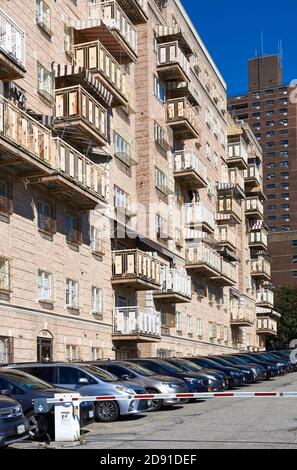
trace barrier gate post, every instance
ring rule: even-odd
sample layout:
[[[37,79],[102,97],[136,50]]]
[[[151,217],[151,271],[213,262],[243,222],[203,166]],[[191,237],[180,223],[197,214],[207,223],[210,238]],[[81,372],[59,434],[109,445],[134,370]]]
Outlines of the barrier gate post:
[[[55,442],[74,442],[80,440],[80,401],[73,401],[73,398],[77,399],[81,396],[78,394],[55,394],[55,399],[69,399],[69,402],[63,402],[55,404]]]

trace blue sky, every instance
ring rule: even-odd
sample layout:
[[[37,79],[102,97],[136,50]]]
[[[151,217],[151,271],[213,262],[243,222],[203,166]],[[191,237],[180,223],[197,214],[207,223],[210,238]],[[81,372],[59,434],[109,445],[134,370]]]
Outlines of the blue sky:
[[[254,57],[257,49],[261,53],[261,32],[263,32],[265,54],[273,54],[278,52],[278,41],[282,39],[283,49],[283,63],[284,81],[289,82],[297,77],[297,55],[296,51],[297,37],[296,19],[297,15],[297,2],[293,0],[284,0],[280,2],[263,0],[214,0],[210,1],[192,0],[181,0],[191,18],[210,53],[227,83],[229,95],[247,91],[247,59]]]

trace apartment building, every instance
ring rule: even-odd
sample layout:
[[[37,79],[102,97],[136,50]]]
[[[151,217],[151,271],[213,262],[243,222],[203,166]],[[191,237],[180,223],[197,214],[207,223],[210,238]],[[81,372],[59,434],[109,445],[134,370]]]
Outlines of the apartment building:
[[[270,275],[266,227],[263,221],[262,157],[260,148],[248,126],[236,125],[227,113],[226,85],[179,0],[120,0],[6,1],[0,0],[0,25],[0,361],[88,360],[103,357],[125,358],[148,355],[169,356],[264,348],[267,335],[276,335],[277,325],[269,283]]]
[[[248,91],[246,95],[230,97],[229,102],[229,110],[234,119],[249,123],[255,135],[262,147],[264,162],[264,191],[266,198],[264,203],[265,211],[265,221],[269,228],[269,251],[273,259],[272,268],[272,280],[274,284],[280,286],[286,284],[296,285],[297,275],[296,265],[297,261],[296,246],[297,248],[296,189],[296,131],[297,125],[296,114],[296,85],[283,83],[280,57],[275,55],[256,58],[249,61],[249,80]]]

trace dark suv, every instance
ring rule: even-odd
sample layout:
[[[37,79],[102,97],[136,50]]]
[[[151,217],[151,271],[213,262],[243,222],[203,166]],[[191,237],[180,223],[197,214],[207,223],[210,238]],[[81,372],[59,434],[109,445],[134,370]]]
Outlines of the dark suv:
[[[0,447],[4,447],[10,444],[26,439],[28,436],[28,424],[27,420],[24,416],[23,412],[22,407],[18,402],[7,396],[0,394]],[[8,389],[6,392],[9,393]]]

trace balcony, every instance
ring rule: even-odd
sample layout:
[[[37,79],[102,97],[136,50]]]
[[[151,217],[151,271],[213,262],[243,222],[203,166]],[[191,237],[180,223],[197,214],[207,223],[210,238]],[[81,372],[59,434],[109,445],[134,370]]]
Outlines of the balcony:
[[[181,303],[187,303],[191,301],[192,293],[192,288],[191,277],[186,274],[179,271],[175,269],[170,269],[166,267],[161,267],[161,290],[154,293],[154,298],[162,301],[169,302],[174,304]]]
[[[266,230],[263,229],[261,230],[252,231],[249,235],[249,246],[252,248],[267,250],[268,244],[268,235]]]
[[[231,312],[231,316],[230,321],[231,326],[242,327],[250,327],[254,325],[254,316],[251,312],[246,310],[246,309],[240,307],[239,306],[238,311]]]
[[[194,270],[195,272],[199,272],[209,277],[217,276],[221,274],[221,259],[220,255],[205,244],[201,243],[194,246],[189,246],[186,250],[186,270]]]
[[[177,42],[180,48],[187,57],[193,54],[193,51],[191,46],[187,35],[183,29],[179,27],[169,26],[165,26],[160,24],[155,27],[156,39],[159,44],[167,44],[171,42]]]
[[[245,184],[246,190],[253,193],[257,193],[258,191],[262,192],[263,180],[259,169],[257,165],[249,165],[247,169],[245,171],[244,169]]]
[[[157,55],[158,59],[158,64],[157,68],[159,76],[162,81],[171,81],[173,80],[177,82],[190,82],[190,64],[188,60],[179,47],[178,42],[176,41],[174,42],[158,45]]]
[[[272,336],[277,336],[278,329],[278,325],[277,321],[269,317],[262,317],[257,319],[257,334],[259,335]]]
[[[177,99],[167,100],[166,105],[166,122],[172,129],[177,140],[198,139],[199,137],[199,117],[197,112],[193,106],[189,102],[186,98]]]
[[[112,254],[112,284],[118,286],[123,286],[132,288],[138,290],[160,290],[161,284],[161,265],[158,259],[148,254],[137,249],[133,250],[124,250],[114,251]]]
[[[75,63],[78,67],[82,67],[90,71],[105,87],[111,94],[113,96],[112,107],[125,106],[128,104],[127,86],[127,76],[125,71],[101,43],[97,39],[97,41],[74,45],[74,59]]]
[[[229,168],[228,170],[228,174],[229,184],[236,189],[244,196],[245,192],[245,182],[243,174],[243,172],[237,168]]]
[[[15,80],[24,78],[26,72],[25,65],[25,34],[0,8],[0,30],[1,34],[0,51],[0,80]]]
[[[224,194],[219,195],[221,192],[225,193],[225,188],[219,185],[218,189],[219,191],[218,208],[218,212],[216,218],[218,222],[226,222],[232,219],[239,224],[242,220],[242,209],[241,200],[236,198],[232,191],[230,195]]]
[[[174,155],[174,174],[176,181],[185,186],[189,189],[199,189],[207,187],[207,171],[206,167],[201,160],[197,154],[190,150],[183,150],[179,151],[176,151]]]
[[[262,220],[264,215],[264,208],[263,204],[258,197],[253,197],[255,198],[248,198],[246,201],[246,216],[253,219],[254,220]]]
[[[54,126],[57,131],[62,134],[64,139],[68,141],[72,145],[80,149],[88,149],[90,145],[95,147],[108,145],[107,118],[107,110],[97,102],[85,89],[79,85],[56,90],[55,95],[55,111]]]
[[[243,138],[237,136],[231,138],[229,135],[228,140],[228,151],[227,164],[237,167],[241,169],[247,169],[248,163],[248,147],[246,143]]]
[[[91,20],[97,20],[108,28],[101,28],[99,39],[107,48],[119,63],[124,64],[132,63],[137,61],[137,32],[135,27],[129,18],[115,0],[109,0],[111,1],[98,2],[89,6],[89,13]]]
[[[271,263],[265,259],[265,257],[260,255],[257,259],[252,259],[251,270],[251,276],[256,279],[266,281],[270,281],[271,277]]]
[[[113,325],[113,340],[119,341],[119,340],[143,342],[152,342],[161,340],[161,314],[152,309],[141,309],[138,306],[134,307],[114,308]]]
[[[49,191],[55,193],[59,198],[75,204],[82,210],[91,210],[96,208],[99,203],[106,202],[107,192],[107,177],[105,171],[93,163],[86,157],[70,146],[59,138],[54,138],[51,143],[51,153],[55,162],[55,168],[53,173],[49,176],[42,177],[35,181],[35,184],[44,184]]]
[[[190,204],[184,204],[185,212],[185,223],[186,227],[191,228],[197,228],[201,229],[206,232],[213,234],[215,227],[215,220],[214,213],[209,209],[202,203],[194,203]]]
[[[0,163],[2,168],[6,167],[14,169],[19,176],[31,178],[37,175],[49,175],[55,163],[52,158],[50,150],[50,145],[51,135],[50,131],[17,107],[0,95]]]
[[[118,3],[125,12],[129,17],[134,24],[142,24],[147,22],[148,20],[148,0],[118,0]]]
[[[274,306],[274,293],[272,290],[268,289],[261,289],[261,290],[257,292],[257,297],[256,299],[257,307],[269,308],[273,308]]]
[[[212,280],[215,280],[219,285],[224,286],[235,286],[237,282],[237,269],[236,265],[233,264],[221,257],[221,265],[220,274],[221,275],[212,277]]]
[[[234,250],[238,249],[237,248],[237,240],[236,233],[229,225],[225,225],[223,226],[217,226],[215,236],[215,240],[216,238],[219,242],[221,246],[222,245],[229,249]]]

